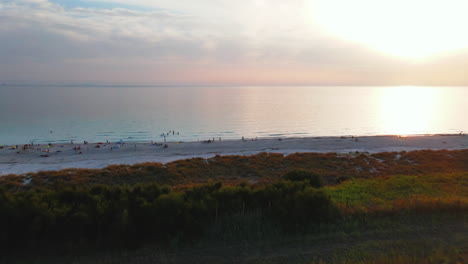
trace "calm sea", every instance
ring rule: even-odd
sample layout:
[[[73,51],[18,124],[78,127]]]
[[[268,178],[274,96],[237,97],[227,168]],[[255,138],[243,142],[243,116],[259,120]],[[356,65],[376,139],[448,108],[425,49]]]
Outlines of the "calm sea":
[[[468,87],[253,87],[10,87],[2,86],[0,90],[0,144],[46,143],[50,142],[113,141],[162,141],[161,134],[173,130],[177,133],[166,138],[170,141],[188,141],[205,140],[210,138],[237,139],[243,137],[298,137],[315,136],[419,134],[456,133],[468,130]]]

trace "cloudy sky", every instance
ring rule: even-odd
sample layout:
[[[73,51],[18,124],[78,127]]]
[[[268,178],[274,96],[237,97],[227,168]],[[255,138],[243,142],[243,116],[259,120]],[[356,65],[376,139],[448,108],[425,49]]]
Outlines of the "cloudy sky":
[[[139,0],[0,0],[0,83],[35,84],[66,84],[201,85],[298,85],[307,84],[360,85],[468,85],[468,17],[468,1],[460,0],[405,0],[361,0]]]

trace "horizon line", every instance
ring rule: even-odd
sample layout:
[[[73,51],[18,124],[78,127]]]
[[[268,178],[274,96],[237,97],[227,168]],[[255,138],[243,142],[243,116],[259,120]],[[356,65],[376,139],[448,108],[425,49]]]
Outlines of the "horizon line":
[[[77,83],[53,84],[48,84],[15,83],[0,82],[0,88],[3,87],[117,87],[186,87],[254,87],[279,87],[290,86],[294,87],[307,86],[314,86],[337,87],[369,87],[373,86],[388,87],[402,87],[406,86],[413,87],[468,87],[468,84],[460,85],[438,85],[404,84],[341,84],[343,83],[335,84],[326,83],[322,84],[321,83],[307,84],[293,84],[295,83],[287,84],[106,84],[84,83],[81,84]]]

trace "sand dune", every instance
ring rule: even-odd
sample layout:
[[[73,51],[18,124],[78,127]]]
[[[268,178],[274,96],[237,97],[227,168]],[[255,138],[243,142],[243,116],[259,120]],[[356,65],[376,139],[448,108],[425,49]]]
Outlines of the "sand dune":
[[[62,145],[56,144],[48,148],[44,145],[36,146],[32,149],[24,150],[19,146],[20,150],[13,149],[9,145],[0,150],[0,175],[15,174],[51,170],[58,170],[68,168],[103,168],[112,164],[133,164],[145,162],[159,162],[163,163],[195,157],[209,158],[218,155],[250,155],[262,152],[270,152],[288,154],[299,152],[330,152],[345,153],[358,151],[371,153],[389,151],[407,151],[425,149],[468,149],[468,136],[454,135],[437,135],[431,136],[398,137],[394,136],[374,136],[354,138],[327,137],[293,138],[247,140],[231,140],[215,141],[210,143],[198,142],[168,142],[168,149],[148,143],[125,143],[118,150],[114,147],[118,144],[105,144],[96,149],[96,144],[81,145],[79,151],[73,150],[77,145]],[[49,155],[44,158],[40,155]]]

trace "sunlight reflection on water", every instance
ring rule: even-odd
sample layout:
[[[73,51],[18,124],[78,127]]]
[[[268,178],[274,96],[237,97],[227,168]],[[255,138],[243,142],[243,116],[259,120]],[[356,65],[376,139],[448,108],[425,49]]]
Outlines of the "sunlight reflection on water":
[[[216,137],[236,139],[242,137],[277,137],[361,135],[417,134],[454,133],[468,130],[468,119],[464,117],[468,110],[468,88],[460,87],[316,87],[88,87],[0,87],[0,144],[21,144],[34,139],[38,142],[96,141],[114,140],[138,141],[161,140],[160,134],[172,130],[180,131],[180,135],[172,135],[168,140],[199,140]]]

